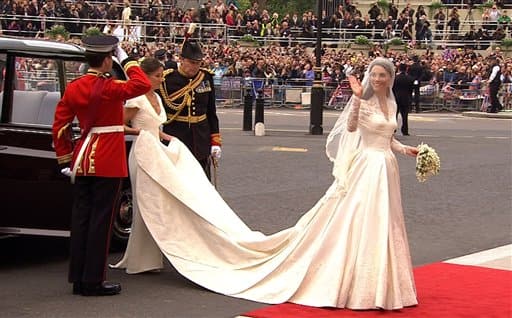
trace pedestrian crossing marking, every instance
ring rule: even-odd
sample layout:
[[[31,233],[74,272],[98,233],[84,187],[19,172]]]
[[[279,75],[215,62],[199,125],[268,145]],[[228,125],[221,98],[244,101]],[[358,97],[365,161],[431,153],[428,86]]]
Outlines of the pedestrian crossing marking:
[[[309,150],[305,148],[298,148],[286,147],[276,146],[272,148],[272,151],[290,152],[306,152]]]

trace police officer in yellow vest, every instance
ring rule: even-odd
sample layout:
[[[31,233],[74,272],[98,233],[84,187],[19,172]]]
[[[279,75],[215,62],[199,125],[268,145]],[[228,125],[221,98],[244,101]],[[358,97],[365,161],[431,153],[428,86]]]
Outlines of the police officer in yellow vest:
[[[215,95],[212,72],[200,67],[204,56],[200,44],[187,39],[182,46],[180,62],[177,70],[171,69],[164,71],[164,80],[159,89],[167,116],[167,121],[163,127],[164,132],[180,139],[190,149],[205,171],[206,175],[210,178],[210,159],[220,159],[221,151],[221,138],[219,132],[219,122],[216,112]]]

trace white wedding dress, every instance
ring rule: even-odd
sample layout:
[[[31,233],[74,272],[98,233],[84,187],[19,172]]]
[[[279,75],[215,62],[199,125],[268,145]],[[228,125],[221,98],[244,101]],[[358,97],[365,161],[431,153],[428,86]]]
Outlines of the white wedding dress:
[[[175,137],[168,147],[161,144],[154,134],[155,127],[145,121],[140,123],[148,132],[141,132],[133,148],[134,160],[130,160],[133,180],[138,211],[153,238],[136,239],[132,236],[149,235],[146,231],[133,231],[124,261],[138,270],[155,268],[141,264],[155,257],[154,248],[146,243],[154,240],[163,254],[181,274],[196,283],[218,293],[265,303],[291,302],[311,306],[343,307],[355,309],[396,309],[417,304],[416,293],[401,203],[399,173],[397,162],[392,150],[401,150],[403,146],[392,137],[397,126],[395,117],[396,105],[391,105],[387,118],[376,110],[375,100],[367,101],[362,101],[358,128],[362,137],[362,147],[353,157],[343,186],[336,180],[321,199],[291,227],[269,236],[248,228],[225,202],[205,176],[203,170],[186,147]],[[141,253],[133,253],[134,244],[142,244],[136,248]]]
[[[133,274],[147,271],[163,269],[163,264],[162,255],[158,246],[150,234],[142,218],[138,209],[136,180],[138,171],[134,153],[134,148],[133,144],[129,156],[129,170],[133,197],[133,210],[131,233],[123,259],[116,264],[110,267],[126,269],[126,273]],[[125,105],[126,108],[138,108],[137,113],[131,121],[131,127],[141,129],[150,135],[155,140],[159,140],[159,135],[160,127],[167,119],[160,97],[155,92],[160,108],[160,113],[157,113],[145,95],[128,100]]]

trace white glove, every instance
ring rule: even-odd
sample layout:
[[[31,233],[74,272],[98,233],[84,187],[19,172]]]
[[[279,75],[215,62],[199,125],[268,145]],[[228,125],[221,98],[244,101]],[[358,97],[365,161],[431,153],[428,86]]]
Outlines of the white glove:
[[[413,84],[416,85],[420,84],[419,83],[418,80],[414,80]]]
[[[72,173],[71,169],[68,167],[61,169],[61,173],[66,176],[69,177],[71,177]]]
[[[119,44],[116,48],[115,53],[116,58],[117,56],[118,62],[120,62],[124,61],[127,57],[128,59],[128,55],[120,45]]]
[[[213,157],[218,160],[219,159],[221,158],[221,147],[216,145],[212,146],[211,147],[211,153],[212,157]]]

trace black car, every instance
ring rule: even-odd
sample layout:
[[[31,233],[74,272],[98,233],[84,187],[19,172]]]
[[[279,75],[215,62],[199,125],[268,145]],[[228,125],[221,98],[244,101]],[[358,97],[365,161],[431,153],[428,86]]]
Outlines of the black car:
[[[72,187],[69,178],[60,173],[53,147],[51,130],[55,109],[69,82],[85,73],[88,67],[84,58],[84,49],[74,44],[40,40],[0,37],[0,206],[0,233],[57,236],[69,236],[72,201]],[[113,228],[114,239],[118,242],[126,242],[130,232],[131,218],[131,195],[129,178],[125,178],[123,191],[116,205],[117,211]],[[115,61],[111,75],[120,79],[127,79],[121,66]],[[77,123],[74,131],[76,138],[80,137]],[[132,143],[127,139],[127,150]]]

